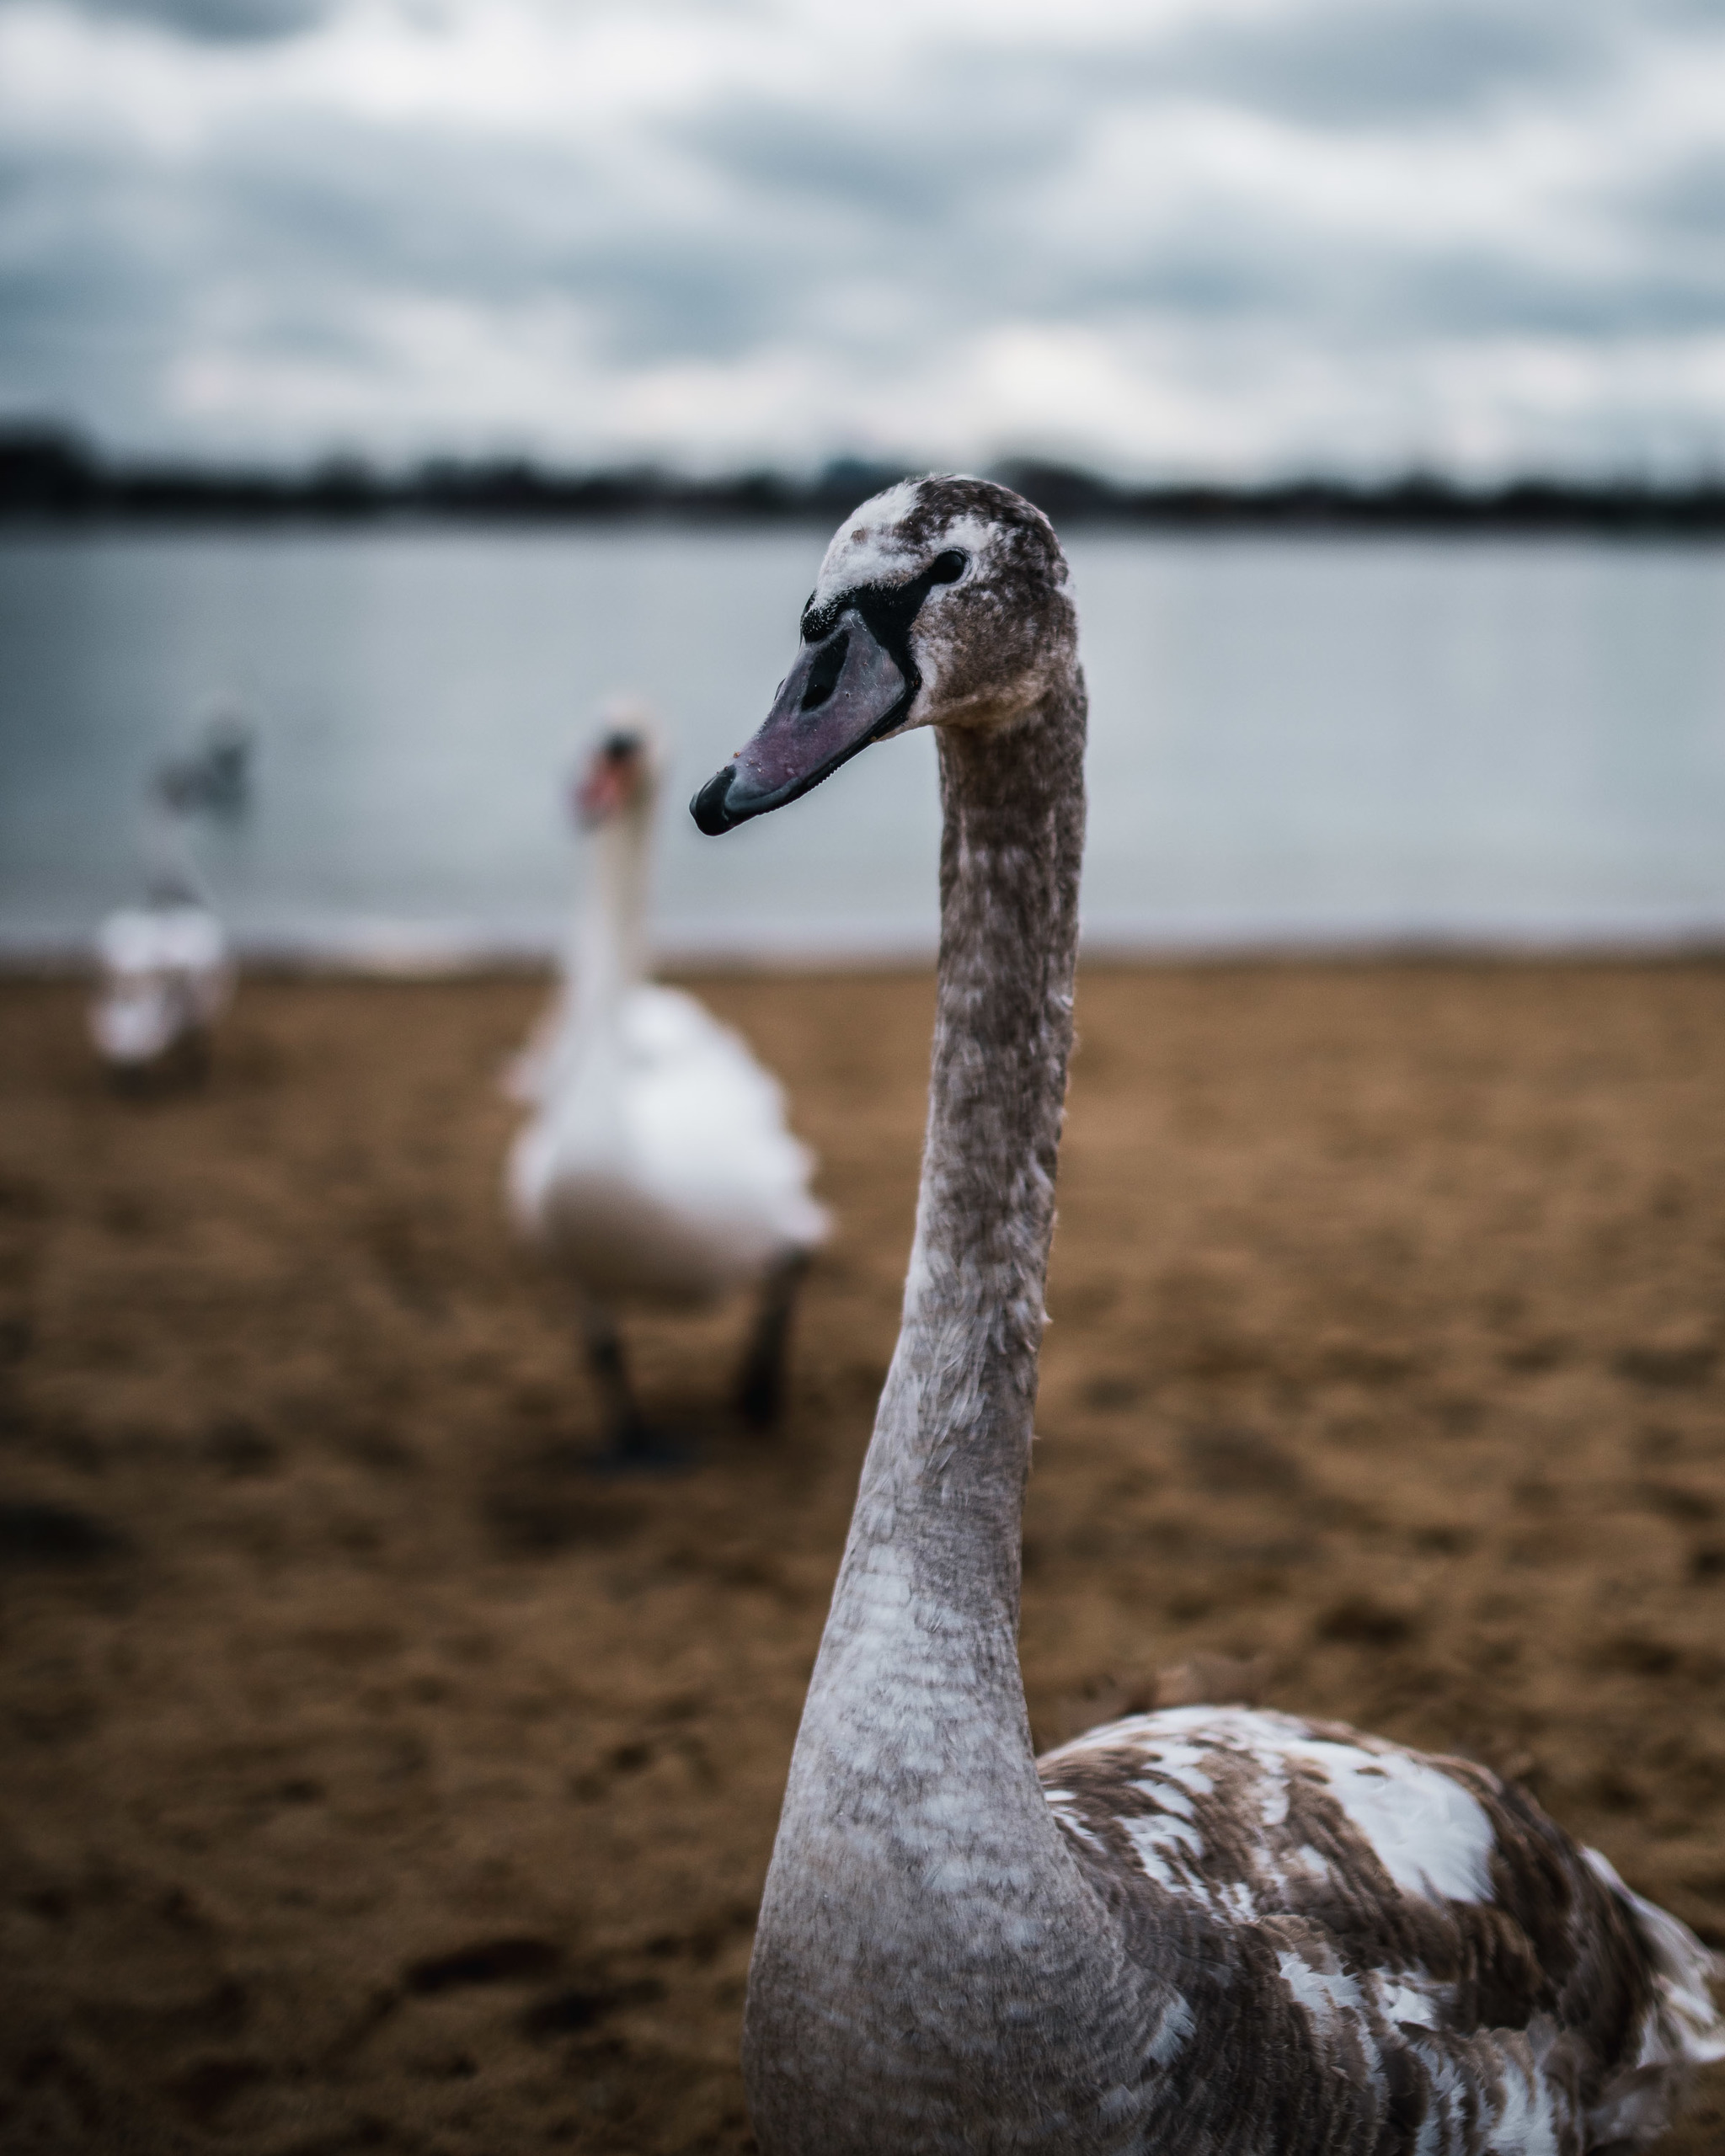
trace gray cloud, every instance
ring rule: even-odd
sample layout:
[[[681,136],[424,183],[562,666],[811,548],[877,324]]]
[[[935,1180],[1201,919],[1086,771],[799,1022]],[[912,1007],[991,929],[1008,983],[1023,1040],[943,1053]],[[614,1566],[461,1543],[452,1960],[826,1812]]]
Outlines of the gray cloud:
[[[152,184],[116,152],[67,149],[26,157],[8,144],[0,150],[0,380],[6,405],[83,418],[114,409],[135,428],[159,422],[145,386],[174,336],[186,285],[179,263],[150,244]]]
[[[758,220],[695,232],[649,205],[620,198],[604,172],[575,152],[531,141],[514,145],[435,127],[398,134],[382,158],[370,132],[345,123],[283,134],[253,131],[225,145],[205,198],[208,260],[245,262],[278,287],[442,295],[497,307],[552,296],[577,301],[589,313],[598,348],[619,363],[736,355],[769,331],[788,298],[780,234]]]
[[[1685,239],[1700,237],[1716,248],[1725,229],[1725,147],[1684,158],[1674,168],[1648,178],[1631,192],[1622,208],[1648,228]]]
[[[1306,125],[1354,127],[1423,124],[1471,112],[1505,94],[1558,91],[1599,73],[1615,46],[1610,10],[1578,0],[1511,0],[1489,7],[1471,0],[1345,0],[1265,25],[1221,21],[1200,25],[1172,40],[1151,66],[1165,86],[1201,93]]]
[[[1725,325],[1725,271],[1705,243],[1725,210],[1725,160],[1704,144],[1621,152],[1608,115],[1626,56],[1725,28],[1725,0],[1309,0],[1263,25],[1206,22],[1178,33],[1124,35],[1105,50],[926,41],[895,75],[830,75],[818,102],[788,89],[712,88],[606,133],[403,110],[373,121],[352,105],[254,103],[173,150],[69,128],[0,152],[0,398],[8,409],[60,409],[117,439],[157,440],[198,424],[173,414],[165,386],[190,349],[216,348],[241,366],[302,360],[352,387],[355,434],[392,404],[380,308],[453,307],[505,344],[526,310],[561,306],[595,376],[624,383],[657,366],[746,369],[763,353],[799,355],[810,381],[940,380],[974,339],[996,330],[1079,331],[1125,355],[1152,332],[1187,355],[1194,398],[1230,370],[1358,351],[1412,375],[1439,346],[1523,336],[1602,354],[1626,338],[1683,339]],[[1598,173],[1541,196],[1530,221],[1509,184],[1496,229],[1450,228],[1439,215],[1402,234],[1338,206],[1335,188],[1280,184],[1306,155],[1395,157],[1413,175],[1430,143],[1490,159],[1493,129],[1523,107],[1557,121],[1584,107],[1601,152]],[[1194,101],[1279,122],[1274,170],[1210,157],[1139,188],[1096,177],[1103,137],[1156,149],[1170,127],[1194,128]],[[107,7],[204,42],[283,38],[315,24],[318,0],[115,0]],[[699,449],[703,414],[692,407],[687,443]],[[1700,445],[1716,417],[1685,418]],[[1347,446],[1344,398],[1329,424]]]
[[[1197,318],[1319,319],[1356,331],[1604,334],[1692,329],[1716,318],[1725,297],[1725,267],[1712,276],[1660,260],[1659,232],[1712,217],[1724,167],[1708,158],[1612,211],[1631,227],[1616,266],[1585,268],[1554,263],[1508,229],[1495,248],[1338,231],[1288,201],[1226,192],[1213,179],[1184,203],[1178,229],[1135,215],[1143,205],[1102,203],[1102,243],[1069,251],[1023,243],[1023,213],[1106,112],[1150,134],[1159,123],[1156,92],[1205,90],[1247,105],[1274,99],[1280,116],[1388,125],[1470,110],[1512,84],[1576,84],[1595,72],[1622,30],[1618,10],[1505,6],[1486,17],[1450,8],[1348,6],[1320,6],[1252,42],[1236,27],[1054,64],[1044,54],[993,61],[982,77],[964,54],[934,54],[892,115],[825,113],[818,120],[793,104],[750,100],[682,126],[680,144],[757,199],[766,198],[778,229],[813,232],[796,257],[804,283],[894,269],[916,284],[931,323],[988,306],[1047,321],[1115,318],[1145,310]],[[772,270],[755,255],[744,282]],[[675,307],[660,311],[674,335]]]
[[[332,12],[338,0],[80,0],[81,6],[91,15],[143,23],[193,42],[239,45],[279,40],[299,35],[318,26]]]
[[[1076,147],[1097,106],[1092,63],[1080,60],[1051,63],[1045,55],[986,54],[949,48],[929,52],[914,79],[899,86],[889,102],[829,95],[816,104],[787,95],[772,101],[756,94],[707,109],[666,131],[667,137],[741,183],[786,203],[814,200],[824,213],[836,207],[866,219],[922,223],[932,218],[949,218],[978,200],[1044,180]]]

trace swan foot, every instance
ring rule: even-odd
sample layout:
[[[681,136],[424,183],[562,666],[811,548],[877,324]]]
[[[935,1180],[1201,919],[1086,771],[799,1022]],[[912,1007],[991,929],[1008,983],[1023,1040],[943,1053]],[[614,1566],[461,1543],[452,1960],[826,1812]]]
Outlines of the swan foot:
[[[653,1427],[642,1416],[633,1393],[622,1338],[609,1315],[590,1301],[583,1309],[584,1344],[588,1367],[602,1405],[606,1428],[606,1443],[588,1463],[591,1472],[604,1476],[674,1472],[691,1464],[691,1447],[672,1433]]]
[[[601,1477],[680,1473],[693,1465],[694,1454],[691,1444],[671,1431],[655,1428],[634,1417],[626,1425],[612,1427],[604,1448],[588,1458],[587,1471]]]
[[[809,1267],[809,1252],[795,1248],[775,1261],[765,1277],[760,1304],[734,1393],[735,1409],[741,1420],[751,1428],[762,1431],[776,1427],[782,1417],[786,1385],[786,1360],[789,1329],[798,1289]]]

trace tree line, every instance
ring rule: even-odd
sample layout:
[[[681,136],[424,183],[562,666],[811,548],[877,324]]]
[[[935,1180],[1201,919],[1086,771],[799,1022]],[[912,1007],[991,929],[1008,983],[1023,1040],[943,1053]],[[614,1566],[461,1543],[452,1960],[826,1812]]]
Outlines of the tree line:
[[[515,457],[430,458],[404,472],[385,472],[355,456],[332,457],[295,470],[104,456],[72,433],[50,427],[0,428],[0,518],[10,521],[315,521],[353,524],[407,516],[526,521],[652,519],[729,523],[800,520],[830,525],[868,495],[909,473],[900,465],[843,457],[805,477],[767,469],[700,478],[644,465],[569,471]],[[1725,478],[1660,483],[1637,478],[1594,480],[1529,475],[1481,486],[1424,472],[1371,482],[1316,475],[1242,484],[1184,481],[1140,485],[1054,462],[1007,459],[990,473],[1028,496],[1060,525],[1358,531],[1573,531],[1705,536],[1725,535]]]

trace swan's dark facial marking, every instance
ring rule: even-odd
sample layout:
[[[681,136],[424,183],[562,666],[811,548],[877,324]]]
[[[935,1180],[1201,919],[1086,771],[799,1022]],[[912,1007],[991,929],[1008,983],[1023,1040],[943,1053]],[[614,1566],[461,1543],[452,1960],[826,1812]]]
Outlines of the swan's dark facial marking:
[[[798,707],[804,713],[817,709],[829,700],[841,676],[849,644],[849,633],[841,628],[817,651],[814,661],[808,673]]]
[[[853,609],[862,614],[878,638],[899,655],[898,647],[903,647],[903,664],[909,666],[908,635],[932,590],[960,581],[969,565],[969,557],[958,548],[945,549],[918,574],[900,584],[866,584],[841,593],[817,608],[814,594],[805,606],[800,629],[804,644],[822,641],[845,611]]]
[[[820,608],[805,607],[802,627],[804,648],[764,723],[745,748],[698,792],[690,806],[698,829],[713,836],[802,796],[879,737],[895,729],[910,713],[921,682],[911,650],[910,633],[931,590],[963,579],[969,558],[958,549],[946,549],[914,578],[897,585],[865,585],[845,591]]]
[[[1040,511],[1006,488],[980,480],[944,476],[919,482],[890,527],[890,545],[915,558],[937,548],[963,545],[975,534],[976,569],[964,582],[963,604],[940,610],[938,619],[918,631],[929,688],[945,712],[1024,707],[1076,662],[1076,621],[1067,589],[1068,570],[1054,531]],[[829,559],[841,578],[846,546],[841,541]]]

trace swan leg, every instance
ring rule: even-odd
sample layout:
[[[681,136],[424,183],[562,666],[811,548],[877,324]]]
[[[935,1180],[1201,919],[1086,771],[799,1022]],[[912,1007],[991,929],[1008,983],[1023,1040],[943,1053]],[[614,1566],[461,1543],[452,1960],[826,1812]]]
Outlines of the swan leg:
[[[782,1413],[788,1333],[798,1290],[810,1263],[807,1251],[793,1248],[776,1260],[766,1275],[754,1326],[741,1368],[734,1397],[738,1414],[752,1428],[766,1430],[777,1423]]]
[[[649,1425],[640,1412],[631,1385],[621,1335],[609,1315],[595,1302],[585,1300],[582,1310],[584,1346],[589,1371],[599,1395],[605,1426],[605,1442],[595,1464],[602,1470],[618,1471],[659,1470],[683,1464],[682,1449]]]

